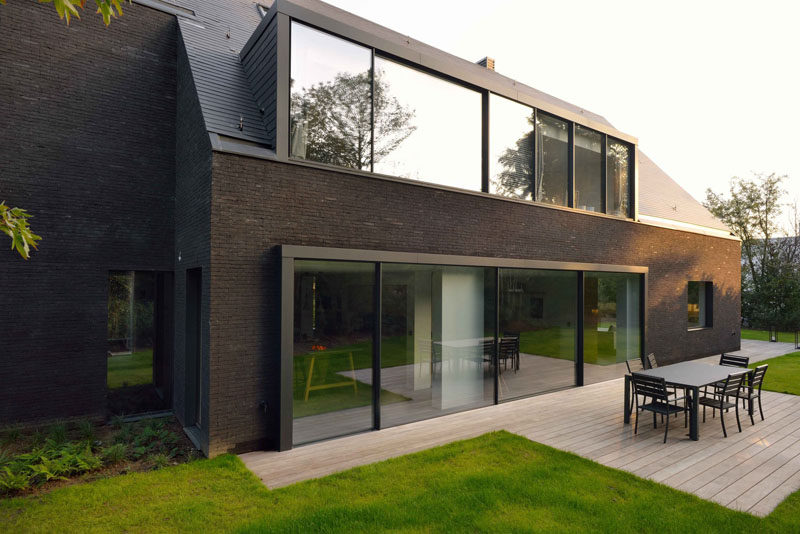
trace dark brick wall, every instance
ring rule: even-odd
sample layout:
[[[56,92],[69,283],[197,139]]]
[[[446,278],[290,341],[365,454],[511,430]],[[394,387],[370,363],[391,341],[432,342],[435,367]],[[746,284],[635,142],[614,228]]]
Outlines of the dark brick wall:
[[[647,266],[649,270],[646,346],[665,362],[737,349],[739,345],[740,242],[577,213],[299,166],[216,153],[213,160],[212,214],[211,419],[211,454],[238,447],[245,448],[276,439],[279,344],[279,266],[276,245],[285,244],[632,265]],[[714,329],[687,333],[686,292],[689,279],[715,281]],[[257,405],[262,399],[269,401],[270,413],[265,417]]]
[[[185,317],[186,269],[201,268],[203,277],[201,346],[204,363],[203,368],[208,370],[209,324],[210,281],[209,272],[211,173],[211,147],[184,46],[179,42],[177,62],[176,182],[175,233],[175,318],[174,409],[177,416],[185,425],[185,380],[186,376],[185,357]],[[204,373],[202,396],[200,432],[194,433],[199,438],[201,447],[207,453],[208,373]]]
[[[135,4],[126,7],[125,14],[106,28],[88,5],[83,20],[74,20],[69,27],[59,20],[52,5],[19,0],[0,7],[0,33],[3,37],[3,50],[0,54],[0,198],[31,211],[33,229],[44,238],[39,249],[27,263],[10,251],[4,235],[0,245],[0,423],[102,413],[105,404],[107,272],[113,269],[172,270],[175,145],[175,65],[176,25],[174,17]]]

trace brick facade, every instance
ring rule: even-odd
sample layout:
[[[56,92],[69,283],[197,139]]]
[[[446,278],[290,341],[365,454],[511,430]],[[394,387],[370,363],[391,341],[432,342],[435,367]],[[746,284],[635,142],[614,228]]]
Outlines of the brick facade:
[[[279,379],[279,262],[277,246],[282,244],[643,266],[649,267],[648,306],[646,314],[646,347],[667,362],[739,349],[740,242],[604,217],[320,169],[216,153],[213,162],[211,236],[211,451],[246,448],[265,441],[273,445],[277,436],[277,398]],[[689,332],[686,327],[687,281],[711,280],[715,283],[714,328]],[[265,417],[258,404],[263,400],[270,405]]]
[[[4,43],[0,61],[0,198],[33,213],[32,228],[44,238],[39,249],[27,263],[9,250],[5,235],[0,243],[0,424],[102,413],[105,407],[106,362],[107,278],[109,270],[172,270],[175,157],[175,77],[176,27],[175,17],[134,4],[107,29],[89,6],[83,20],[74,20],[68,28],[50,5],[26,1],[0,6],[0,32]]]

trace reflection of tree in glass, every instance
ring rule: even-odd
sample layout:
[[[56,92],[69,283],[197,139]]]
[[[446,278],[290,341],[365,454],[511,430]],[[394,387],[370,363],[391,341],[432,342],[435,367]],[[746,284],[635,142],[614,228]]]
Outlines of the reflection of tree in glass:
[[[534,165],[533,158],[534,136],[534,117],[533,112],[528,119],[530,127],[527,133],[516,142],[514,147],[509,148],[498,158],[498,162],[504,169],[497,175],[492,177],[492,190],[499,195],[515,198],[533,199],[533,181]]]
[[[374,92],[374,152],[371,151],[371,119],[370,78],[369,73],[352,74],[340,73],[331,81],[319,83],[291,94],[292,128],[291,149],[292,155],[314,161],[363,170],[370,170],[371,152],[376,163],[394,150],[415,131],[416,127],[409,123],[415,114],[399,102],[391,93],[379,70],[375,75]]]
[[[627,146],[623,144],[614,142],[609,142],[607,147],[609,166],[609,182],[608,186],[613,200],[608,207],[611,212],[617,212],[621,214],[628,214],[628,194],[626,189],[628,186],[629,150]],[[623,176],[626,180],[621,180]]]

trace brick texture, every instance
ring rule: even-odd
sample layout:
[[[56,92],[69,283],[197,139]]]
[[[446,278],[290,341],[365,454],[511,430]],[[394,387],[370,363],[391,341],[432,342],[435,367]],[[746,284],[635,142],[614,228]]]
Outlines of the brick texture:
[[[211,330],[210,439],[212,452],[274,445],[277,438],[277,399],[279,379],[279,262],[277,246],[284,244],[645,266],[649,267],[646,345],[665,363],[739,348],[740,276],[740,242],[656,227],[636,223],[325,170],[217,153],[213,157],[211,229]],[[715,283],[714,328],[690,333],[686,327],[687,284],[688,280],[711,280]],[[266,416],[258,405],[264,399],[271,408]]]
[[[27,263],[7,249],[8,241],[0,242],[0,424],[103,413],[105,407],[107,288],[107,272],[115,269],[172,270],[175,156],[175,65],[176,25],[174,17],[134,4],[125,8],[125,15],[106,28],[88,5],[84,20],[74,20],[69,27],[59,20],[52,5],[26,1],[0,6],[0,33],[4,41],[0,64],[0,198],[33,213],[32,228],[44,238],[39,249]]]

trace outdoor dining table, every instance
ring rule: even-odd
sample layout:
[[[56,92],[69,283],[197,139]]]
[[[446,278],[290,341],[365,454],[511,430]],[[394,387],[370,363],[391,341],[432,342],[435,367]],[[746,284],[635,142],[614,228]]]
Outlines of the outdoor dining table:
[[[677,389],[682,389],[690,393],[690,440],[699,440],[698,418],[699,406],[699,389],[723,381],[730,375],[743,370],[720,365],[693,361],[687,361],[647,370],[641,371],[637,373],[665,379],[667,385],[673,386]],[[626,374],[624,386],[625,396],[624,423],[629,425],[631,412],[630,407],[631,393],[631,376]]]

